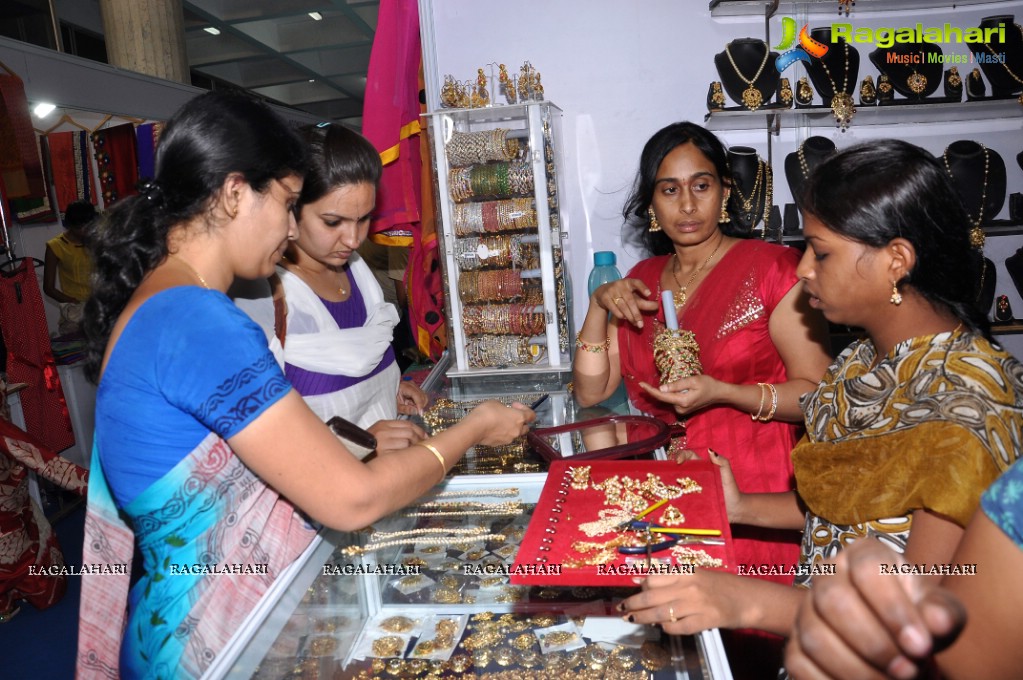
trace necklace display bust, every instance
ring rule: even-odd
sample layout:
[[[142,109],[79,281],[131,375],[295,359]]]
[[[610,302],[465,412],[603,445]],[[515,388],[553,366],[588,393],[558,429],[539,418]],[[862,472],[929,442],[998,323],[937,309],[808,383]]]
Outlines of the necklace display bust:
[[[767,43],[762,40],[751,38],[739,38],[728,43],[725,50],[714,56],[715,65],[725,91],[732,100],[743,105],[742,108],[753,110],[767,106],[777,89],[780,75],[774,65],[779,54],[770,51]],[[759,93],[760,100],[758,106],[753,106]]]

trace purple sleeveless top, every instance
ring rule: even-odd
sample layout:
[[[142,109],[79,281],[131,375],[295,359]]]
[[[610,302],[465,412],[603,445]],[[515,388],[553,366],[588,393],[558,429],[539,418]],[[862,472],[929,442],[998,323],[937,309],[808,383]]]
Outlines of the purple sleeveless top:
[[[305,370],[285,363],[285,376],[301,396],[314,396],[336,392],[350,387],[376,375],[396,361],[393,347],[389,347],[383,355],[379,364],[367,375],[359,377],[324,374]],[[339,302],[320,300],[337,323],[339,328],[343,329],[359,327],[365,324],[367,315],[363,296],[353,277],[351,277],[352,291],[348,300]],[[358,351],[358,348],[338,347],[336,351]]]

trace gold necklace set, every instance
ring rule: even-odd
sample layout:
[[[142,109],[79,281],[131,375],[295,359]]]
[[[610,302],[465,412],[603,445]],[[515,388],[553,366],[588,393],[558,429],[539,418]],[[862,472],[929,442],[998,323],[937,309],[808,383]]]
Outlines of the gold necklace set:
[[[763,103],[763,95],[755,85],[756,80],[760,77],[769,59],[770,54],[770,50],[766,44],[764,44],[764,56],[760,65],[752,79],[747,79],[740,70],[730,51],[731,41],[725,45],[725,53],[733,69],[738,77],[747,84],[747,88],[742,92],[742,101],[744,106],[751,111],[758,109]]]
[[[845,132],[856,112],[853,97],[847,92],[850,66],[849,44],[843,41],[844,55],[843,78],[843,86],[839,89],[825,61],[821,58],[820,62],[828,78],[834,93],[830,106],[837,125]]]

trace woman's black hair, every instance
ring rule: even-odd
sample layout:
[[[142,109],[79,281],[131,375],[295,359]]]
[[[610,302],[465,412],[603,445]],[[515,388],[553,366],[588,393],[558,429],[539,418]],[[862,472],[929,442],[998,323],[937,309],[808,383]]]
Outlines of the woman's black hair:
[[[86,200],[77,200],[68,204],[65,210],[63,221],[64,226],[69,229],[77,229],[86,226],[96,218],[97,212],[93,204]]]
[[[875,248],[882,248],[895,238],[905,238],[916,251],[916,265],[897,284],[911,286],[934,305],[945,307],[971,329],[990,338],[989,321],[978,303],[983,254],[970,243],[971,223],[950,179],[940,162],[925,150],[902,140],[877,140],[847,148],[831,156],[815,169],[805,186],[799,201],[801,210],[812,215],[837,234]]]
[[[256,192],[265,192],[273,180],[293,175],[304,176],[306,169],[305,145],[295,130],[263,102],[242,93],[216,91],[197,96],[179,109],[165,125],[156,148],[155,177],[141,185],[141,193],[118,201],[93,228],[90,243],[95,264],[92,293],[85,306],[83,326],[86,336],[86,375],[97,382],[104,353],[113,325],[143,278],[168,256],[167,236],[173,228],[204,215],[230,175],[239,173]]]
[[[309,151],[309,166],[295,211],[300,211],[302,206],[317,201],[336,187],[366,182],[378,186],[382,173],[382,164],[379,153],[367,139],[353,130],[337,124],[324,124],[305,128],[301,130]]]
[[[714,165],[720,181],[725,188],[732,185],[732,175],[728,162],[726,147],[714,134],[701,126],[687,121],[670,124],[657,132],[646,143],[641,154],[640,165],[632,190],[623,208],[627,241],[638,242],[649,255],[661,255],[673,252],[673,241],[662,232],[650,232],[648,210],[652,201],[657,172],[664,158],[677,147],[686,143],[692,143]],[[729,236],[748,237],[748,233],[742,231],[734,220],[721,225],[722,232]],[[735,215],[733,204],[734,197],[730,197],[728,207],[729,213]]]

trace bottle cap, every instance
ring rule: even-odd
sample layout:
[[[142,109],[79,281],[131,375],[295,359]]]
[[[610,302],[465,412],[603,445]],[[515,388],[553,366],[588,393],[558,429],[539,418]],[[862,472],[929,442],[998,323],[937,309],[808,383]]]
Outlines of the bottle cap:
[[[610,251],[599,251],[594,253],[594,262],[595,266],[604,266],[609,265],[614,266],[616,263],[616,256],[614,252]]]

